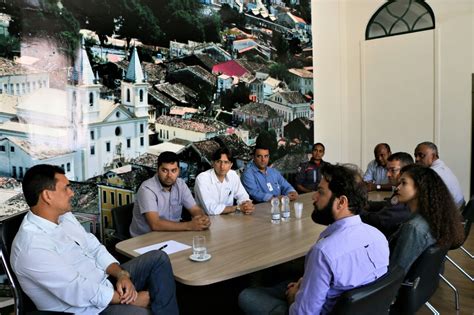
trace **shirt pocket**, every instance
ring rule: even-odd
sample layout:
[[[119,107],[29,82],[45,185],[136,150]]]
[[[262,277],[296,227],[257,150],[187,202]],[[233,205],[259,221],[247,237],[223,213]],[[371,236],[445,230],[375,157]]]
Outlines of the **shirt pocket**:
[[[183,206],[179,199],[175,198],[172,198],[170,201],[170,210],[169,208],[170,214],[170,219],[174,221],[178,221],[181,219],[181,215]]]

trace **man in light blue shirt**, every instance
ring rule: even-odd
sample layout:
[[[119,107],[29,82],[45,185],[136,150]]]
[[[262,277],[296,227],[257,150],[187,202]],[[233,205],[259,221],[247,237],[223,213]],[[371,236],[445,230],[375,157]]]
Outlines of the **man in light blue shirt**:
[[[374,155],[375,159],[368,164],[367,169],[363,177],[364,182],[366,182],[367,188],[369,191],[378,190],[385,190],[390,191],[392,187],[388,180],[386,167],[388,158],[391,154],[390,146],[386,143],[378,143],[374,149]]]
[[[245,289],[239,296],[239,305],[246,314],[288,314],[327,314],[331,311],[338,297],[345,291],[373,282],[387,272],[389,261],[389,249],[387,240],[382,233],[375,228],[362,222],[358,214],[365,203],[366,194],[365,188],[355,172],[344,167],[327,164],[322,169],[322,179],[313,197],[316,212],[321,212],[323,217],[330,216],[331,224],[321,233],[318,240],[306,255],[304,276],[296,282],[284,283],[272,288],[257,288]]]
[[[188,230],[199,231],[208,229],[211,223],[208,216],[204,212],[196,203],[189,188],[183,180],[179,178],[179,159],[177,153],[166,151],[160,154],[158,158],[157,169],[156,175],[142,183],[137,193],[133,210],[133,217],[129,230],[132,237],[138,236],[153,231],[179,231]],[[192,217],[191,221],[181,222],[181,216],[183,207],[187,210]]]
[[[39,310],[63,312],[78,314],[148,314],[150,306],[153,313],[178,314],[174,279],[169,259],[165,253],[160,251],[151,251],[120,266],[117,261],[91,233],[87,233],[71,212],[71,199],[74,194],[62,168],[50,165],[36,165],[27,171],[23,180],[23,192],[31,211],[27,213],[13,242],[11,254],[11,264],[23,290],[31,299]],[[115,282],[115,287],[109,279]]]
[[[267,202],[273,197],[279,197],[286,194],[291,200],[295,200],[299,194],[296,191],[277,170],[268,166],[269,162],[270,152],[268,148],[260,147],[256,147],[254,151],[254,156],[253,161],[248,164],[241,177],[242,183],[252,199],[256,202]]]

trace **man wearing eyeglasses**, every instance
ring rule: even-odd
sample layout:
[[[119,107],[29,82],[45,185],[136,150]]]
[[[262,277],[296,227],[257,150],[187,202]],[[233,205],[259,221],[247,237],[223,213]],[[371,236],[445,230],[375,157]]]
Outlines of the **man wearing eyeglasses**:
[[[253,161],[248,164],[242,175],[242,183],[253,200],[257,202],[266,202],[275,197],[279,197],[286,195],[292,200],[296,199],[298,195],[296,191],[285,179],[278,170],[268,167],[270,155],[270,149],[260,145],[255,147]]]
[[[245,214],[250,214],[254,211],[254,206],[241,182],[239,177],[235,171],[231,170],[232,164],[232,153],[226,148],[218,148],[212,157],[213,168],[199,174],[196,179],[195,188],[195,194],[198,202],[208,215],[216,215],[230,213],[240,211]],[[234,206],[234,200],[238,203]]]
[[[409,208],[404,204],[399,204],[397,199],[396,192],[387,200],[379,202],[369,202],[369,207],[367,211],[363,210],[360,214],[362,221],[375,227],[378,229],[388,238],[395,232],[400,224],[408,220],[411,214]],[[410,154],[403,152],[398,152],[389,156],[387,160],[387,176],[392,187],[398,186],[401,174],[400,171],[403,167],[414,163],[414,161]]]

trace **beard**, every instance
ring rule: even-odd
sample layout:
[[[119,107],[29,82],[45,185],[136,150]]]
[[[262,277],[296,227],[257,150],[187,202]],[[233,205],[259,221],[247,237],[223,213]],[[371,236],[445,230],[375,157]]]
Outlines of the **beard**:
[[[335,222],[335,220],[332,213],[332,208],[334,201],[336,197],[333,195],[328,202],[326,206],[322,209],[317,209],[315,204],[311,217],[314,222],[318,224],[327,225],[329,225]]]
[[[174,185],[174,183],[177,181],[168,181],[168,183],[165,182],[159,178],[159,180],[163,188],[169,188]]]

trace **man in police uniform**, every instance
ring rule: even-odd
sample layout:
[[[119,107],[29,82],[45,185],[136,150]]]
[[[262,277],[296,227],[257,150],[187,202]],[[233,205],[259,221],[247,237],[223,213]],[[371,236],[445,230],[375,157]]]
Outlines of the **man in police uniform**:
[[[300,164],[298,170],[298,174],[296,178],[296,186],[297,190],[301,193],[305,193],[315,191],[320,181],[321,177],[320,170],[322,166],[326,163],[322,159],[325,153],[325,146],[321,143],[317,143],[313,145],[312,152],[312,157],[308,162],[304,162]]]

